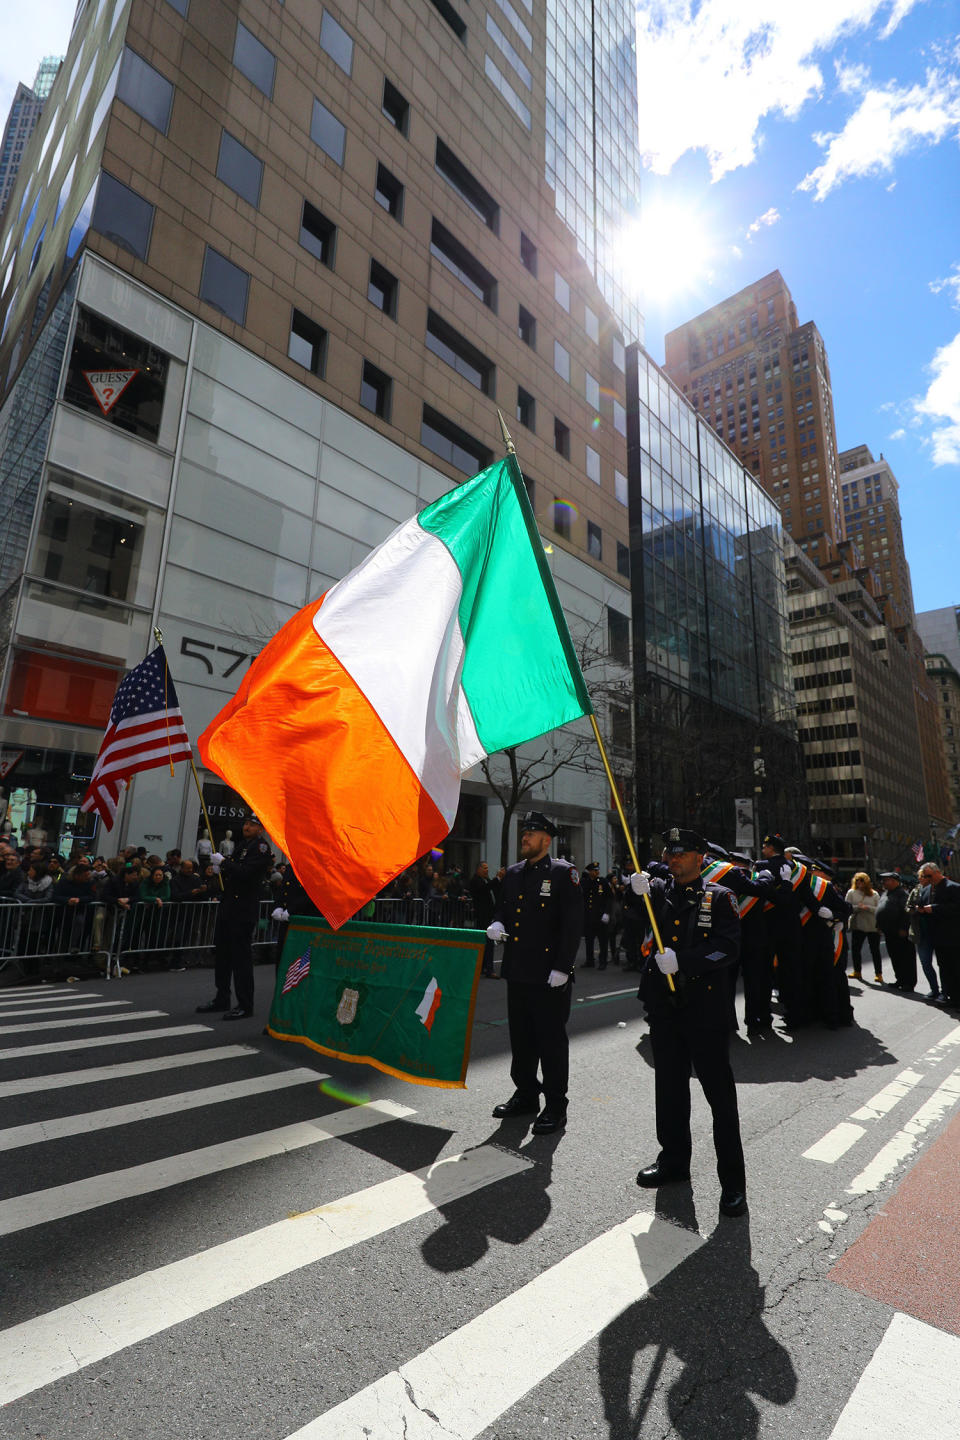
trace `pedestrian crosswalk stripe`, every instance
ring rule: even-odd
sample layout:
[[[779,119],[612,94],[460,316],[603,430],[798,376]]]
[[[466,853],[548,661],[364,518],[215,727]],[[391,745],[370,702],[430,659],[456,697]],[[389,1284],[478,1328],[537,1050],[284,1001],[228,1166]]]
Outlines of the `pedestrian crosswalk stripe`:
[[[410,1118],[416,1111],[388,1100],[375,1100],[366,1105],[177,1154],[158,1160],[98,1175],[0,1201],[0,1235],[9,1234],[117,1202],[326,1141],[350,1135],[392,1119]]]
[[[50,1015],[54,1013],[61,1015],[75,1012],[79,1013],[106,1008],[115,1008],[119,1006],[128,1006],[132,1003],[127,1000],[90,1000],[80,1002],[74,1005],[57,1005],[55,1012],[49,1007],[19,1009],[15,1011],[0,1012],[0,1019],[14,1019],[18,1020],[24,1016]]]
[[[151,1018],[168,1018],[168,1012],[160,1010],[147,1010],[143,1011],[128,1011],[118,1015],[85,1017],[59,1020],[51,1020],[12,1025],[0,1025],[0,1035],[34,1032],[101,1024],[123,1023]]]
[[[860,1137],[866,1133],[864,1127],[847,1122],[841,1122],[812,1146],[803,1152],[803,1158],[816,1160],[826,1164],[833,1163],[844,1155]]]
[[[490,1146],[483,1146],[421,1170],[401,1175],[128,1280],[0,1332],[0,1404],[7,1403],[284,1276],[314,1264],[530,1167],[530,1162],[519,1155]],[[631,1278],[635,1287],[638,1279],[635,1266]]]
[[[146,1060],[139,1060],[79,1070],[0,1081],[0,1099],[59,1088],[75,1088],[83,1085],[102,1082],[112,1082],[171,1069],[229,1060],[259,1054],[253,1047],[242,1045],[228,1045],[205,1050],[187,1051]]]
[[[166,1116],[322,1080],[328,1076],[308,1068],[298,1068],[238,1080],[83,1113],[0,1129],[0,1152]]]
[[[69,1002],[78,1003],[101,1000],[105,998],[101,993],[87,992],[87,993],[68,990],[56,995],[49,995],[42,993],[20,994],[8,996],[0,992],[0,1013],[7,1014],[22,1013],[25,1006],[32,1005],[41,1005],[48,1011],[58,1007],[62,1007]],[[128,1004],[133,1002],[123,1001]]]
[[[577,1250],[413,1359],[288,1436],[286,1440],[389,1440],[427,1436],[435,1440],[473,1440],[651,1288],[703,1244],[702,1236],[642,1211]]]
[[[828,1440],[859,1440],[882,1436],[884,1440],[955,1440],[960,1424],[957,1401],[957,1376],[960,1371],[960,1337],[946,1333],[899,1312],[893,1318],[835,1425]]]
[[[46,985],[39,985],[35,986],[13,986],[0,990],[0,995],[5,999],[10,997],[50,995],[51,996],[74,996],[78,993],[75,988],[68,986],[57,987]]]
[[[0,1061],[47,1054],[60,1054],[65,1052],[162,1039],[204,1032],[210,1034],[210,1027],[202,1024],[189,1024],[116,1034],[108,1034],[95,1037],[64,1040],[21,1046],[0,1050]],[[128,1014],[123,1018],[136,1018]]]

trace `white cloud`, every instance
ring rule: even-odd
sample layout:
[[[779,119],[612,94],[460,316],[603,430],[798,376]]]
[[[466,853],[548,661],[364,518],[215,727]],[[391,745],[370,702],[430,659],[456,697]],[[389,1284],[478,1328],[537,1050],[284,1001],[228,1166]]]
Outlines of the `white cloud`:
[[[861,64],[847,64],[841,61],[834,61],[834,67],[837,79],[837,87],[840,92],[846,94],[853,94],[862,92],[866,87],[870,74],[868,67]]]
[[[871,26],[877,17],[888,12],[884,35],[892,32],[917,0],[808,0],[802,5],[764,0],[743,0],[735,7],[723,0],[637,0],[637,47],[640,147],[651,170],[666,175],[685,152],[699,149],[707,153],[713,180],[754,160],[760,140],[759,125],[766,116],[795,117],[806,103],[820,95],[825,83],[816,59],[841,40]]]
[[[934,422],[929,439],[934,466],[960,465],[960,332],[952,340],[936,352],[930,366],[933,378],[925,396],[914,404],[917,418]]]
[[[929,282],[929,289],[934,294],[939,294],[945,291],[952,292],[951,304],[956,308],[960,308],[960,262],[953,264],[951,275]]]
[[[747,229],[746,236],[750,239],[763,228],[768,228],[778,223],[781,218],[780,212],[774,207],[770,207],[753,221]]]
[[[906,431],[902,426],[889,434],[888,439],[895,441],[904,439],[906,436]]]
[[[811,171],[796,187],[802,191],[812,191],[816,200],[821,200],[846,180],[890,171],[896,159],[914,149],[935,144],[954,133],[960,134],[960,79],[954,71],[944,67],[928,70],[925,83],[900,88],[895,85],[871,88],[864,93],[858,107],[838,134],[814,134],[815,141],[826,153],[823,164]]]

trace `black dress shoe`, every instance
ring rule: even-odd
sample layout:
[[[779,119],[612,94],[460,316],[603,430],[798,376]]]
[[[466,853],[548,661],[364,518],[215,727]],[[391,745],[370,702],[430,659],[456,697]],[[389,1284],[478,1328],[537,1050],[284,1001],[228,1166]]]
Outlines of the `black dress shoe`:
[[[238,1020],[244,1018],[249,1018],[253,1015],[253,1011],[238,1005],[230,1009],[221,1017],[225,1020]]]
[[[747,1210],[747,1202],[745,1194],[741,1191],[724,1190],[721,1195],[719,1207],[720,1214],[726,1217],[733,1218],[739,1217],[745,1214]]]
[[[492,1112],[493,1118],[505,1118],[524,1115],[537,1114],[539,1110],[539,1099],[536,1097],[529,1099],[515,1093],[509,1100],[495,1106]]]
[[[534,1122],[532,1128],[532,1133],[536,1135],[553,1133],[559,1129],[564,1128],[566,1124],[566,1112],[545,1108]]]
[[[196,1007],[195,1013],[213,1013],[218,1012],[222,1013],[229,1009],[229,1001],[223,1002],[216,999]]]
[[[637,1185],[646,1188],[655,1188],[661,1185],[671,1183],[679,1183],[689,1181],[689,1172],[682,1172],[671,1170],[662,1166],[659,1161],[640,1170],[636,1179]]]

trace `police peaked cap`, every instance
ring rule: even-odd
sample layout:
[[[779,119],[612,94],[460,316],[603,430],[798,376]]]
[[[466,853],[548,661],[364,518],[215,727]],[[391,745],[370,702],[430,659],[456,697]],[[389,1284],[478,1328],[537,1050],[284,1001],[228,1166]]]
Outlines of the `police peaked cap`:
[[[734,862],[747,865],[752,867],[754,862],[751,856],[743,852],[733,851],[729,853],[729,858]]]
[[[707,842],[706,847],[706,852],[712,857],[716,859],[725,860],[731,858],[730,853],[721,845],[716,842]]]
[[[678,827],[672,827],[663,833],[665,851],[669,854],[679,854],[693,852],[704,854],[707,850],[707,843],[702,836],[691,830]]]
[[[764,836],[763,845],[768,846],[784,854],[787,846],[782,836],[778,832]]]
[[[812,862],[815,868],[821,871],[826,875],[830,877],[834,877],[836,872],[833,866],[821,859],[817,859]]]
[[[599,871],[600,867],[598,861],[593,861],[584,867],[586,871],[592,871],[594,870]]]
[[[557,826],[541,811],[531,810],[521,819],[520,826],[521,832],[528,831],[543,831],[553,838],[558,834]]]
[[[242,824],[250,823],[262,827],[263,823],[255,813],[251,812],[248,812],[244,815]]]

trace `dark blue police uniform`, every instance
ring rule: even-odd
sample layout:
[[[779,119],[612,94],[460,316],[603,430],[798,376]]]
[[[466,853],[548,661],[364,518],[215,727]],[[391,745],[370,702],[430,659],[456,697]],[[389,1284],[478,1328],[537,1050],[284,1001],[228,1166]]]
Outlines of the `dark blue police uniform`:
[[[232,982],[237,1002],[236,1011],[229,1012],[232,1018],[240,1018],[238,1013],[253,1014],[254,984],[252,947],[254,930],[258,919],[262,885],[272,865],[271,850],[262,833],[240,843],[232,858],[223,860],[220,873],[223,879],[223,894],[218,907],[214,936],[216,997],[211,1009],[229,1006]]]

